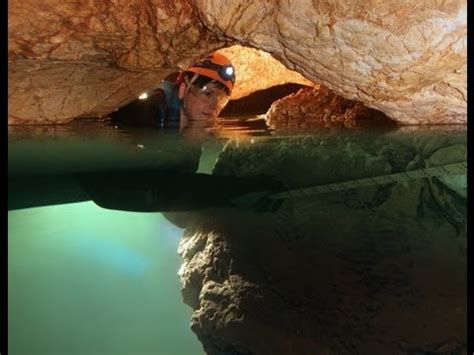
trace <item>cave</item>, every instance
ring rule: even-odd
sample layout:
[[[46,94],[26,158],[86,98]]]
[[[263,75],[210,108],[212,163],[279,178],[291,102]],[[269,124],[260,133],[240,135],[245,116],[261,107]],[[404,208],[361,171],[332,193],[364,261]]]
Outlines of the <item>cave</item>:
[[[208,0],[147,1],[12,1],[8,5],[8,341],[0,342],[0,352],[14,354],[183,354],[187,355],[398,354],[472,354],[467,325],[467,4],[459,0],[422,2],[381,0],[368,2]],[[229,59],[236,74],[223,108],[210,126],[188,124],[178,74],[215,52]],[[164,81],[172,82],[180,104],[176,126],[156,125],[159,103],[153,94]]]

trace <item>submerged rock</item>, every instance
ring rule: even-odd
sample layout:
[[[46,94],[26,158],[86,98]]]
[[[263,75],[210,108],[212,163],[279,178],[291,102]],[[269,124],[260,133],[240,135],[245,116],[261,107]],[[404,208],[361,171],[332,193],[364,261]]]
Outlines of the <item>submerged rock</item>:
[[[173,215],[187,226],[179,250],[184,260],[180,273],[184,300],[194,308],[191,325],[208,354],[412,354],[430,351],[437,354],[454,354],[466,350],[466,200],[437,177],[371,186],[331,193],[313,195],[297,199],[285,199],[279,208],[256,211],[239,208]],[[464,133],[441,134],[391,131],[370,141],[364,134],[311,137],[229,144],[219,159],[213,174],[244,176],[265,173],[279,178],[291,189],[421,168],[429,161],[432,165],[449,163],[436,157],[445,149],[458,151],[449,164],[463,159],[466,149]]]

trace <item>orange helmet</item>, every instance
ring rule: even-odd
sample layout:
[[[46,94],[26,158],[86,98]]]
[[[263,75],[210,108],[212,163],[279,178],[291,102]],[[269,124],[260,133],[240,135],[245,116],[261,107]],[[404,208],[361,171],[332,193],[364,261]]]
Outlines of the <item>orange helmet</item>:
[[[199,61],[185,70],[181,73],[180,77],[183,77],[186,72],[190,72],[205,76],[221,83],[228,88],[230,93],[232,91],[235,81],[235,72],[234,68],[232,64],[228,58],[222,54],[216,52]]]

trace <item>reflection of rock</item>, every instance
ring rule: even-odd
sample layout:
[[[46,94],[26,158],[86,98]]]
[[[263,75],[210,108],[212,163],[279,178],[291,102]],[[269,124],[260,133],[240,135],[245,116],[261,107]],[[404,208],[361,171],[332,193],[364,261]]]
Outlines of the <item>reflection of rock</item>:
[[[179,251],[185,260],[181,270],[184,300],[193,307],[192,328],[209,354],[405,354],[425,353],[454,354],[466,348],[466,232],[455,225],[444,205],[438,202],[441,193],[466,221],[466,201],[448,189],[434,191],[427,178],[312,196],[298,200],[286,200],[278,211],[258,213],[234,209],[214,210],[188,215],[190,219]],[[418,168],[445,149],[455,149],[461,157],[466,148],[465,133],[413,132],[393,131],[371,139],[364,134],[293,138],[227,146],[215,169],[216,174],[246,175],[272,172],[291,188]]]
[[[295,93],[274,102],[266,115],[266,119],[269,125],[273,128],[299,128],[322,127],[349,127],[372,126],[392,126],[397,124],[379,111],[365,107],[362,103],[348,100],[331,92],[325,88],[321,86],[317,88],[304,88]]]
[[[445,164],[451,161],[467,161],[467,153],[466,146],[461,144],[456,144],[446,148],[442,148],[438,150],[428,159],[427,163],[431,166],[437,166]],[[437,178],[441,181],[441,182],[451,189],[457,192],[461,196],[465,198],[467,197],[467,175],[450,175]]]
[[[176,134],[156,130],[126,129],[115,129],[103,122],[98,123],[94,120],[78,120],[68,125],[34,125],[8,126],[9,142],[9,148],[8,171],[9,175],[64,174],[83,172],[94,172],[144,170],[176,171],[194,173],[198,167],[201,151],[200,146],[181,137]]]

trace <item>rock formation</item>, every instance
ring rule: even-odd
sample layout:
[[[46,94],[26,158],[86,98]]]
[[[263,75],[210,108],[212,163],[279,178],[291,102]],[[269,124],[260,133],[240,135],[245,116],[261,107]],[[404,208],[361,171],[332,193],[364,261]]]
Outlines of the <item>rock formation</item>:
[[[223,39],[231,39],[269,52],[289,68],[301,73],[307,78],[326,87],[345,98],[359,101],[372,108],[378,109],[391,118],[406,124],[466,123],[466,67],[467,41],[466,2],[461,0],[416,2],[411,0],[395,1],[356,1],[349,4],[345,1],[300,1],[296,7],[292,2],[254,2],[247,0],[235,1],[222,6],[219,0],[197,0],[200,15],[207,27]]]
[[[76,117],[90,117],[106,115],[136,98],[139,94],[155,86],[170,73],[188,65],[197,58],[225,45],[203,27],[191,3],[186,1],[149,3],[123,3],[119,1],[79,2],[75,5],[48,1],[40,3],[11,1],[9,7],[9,124],[50,123],[65,123]],[[232,46],[222,50],[234,61],[238,75],[238,84],[231,99],[237,99],[258,90],[290,82],[313,85],[299,74],[288,70],[268,54],[255,49]]]
[[[325,86],[337,94],[383,112],[391,118],[406,124],[466,123],[466,3],[462,0],[417,2],[411,0],[359,1],[349,6],[343,1],[300,1],[297,7],[289,2],[258,2],[239,0],[223,4],[220,0],[139,1],[125,2],[120,0],[60,2],[56,0],[40,1],[14,1],[8,3],[9,103],[9,124],[40,123],[65,123],[76,117],[104,115],[130,101],[169,73],[216,49],[236,44],[261,49],[311,81]],[[237,96],[253,92],[243,86]]]
[[[327,127],[349,127],[392,126],[397,123],[391,120],[385,115],[379,111],[365,107],[362,103],[345,99],[342,97],[333,93],[321,86],[313,88],[304,88],[274,102],[266,114],[265,118],[271,128],[290,128],[297,129],[302,128]]]
[[[26,124],[56,124],[67,123],[77,117],[100,117],[114,111],[138,96],[138,94],[156,85],[169,71],[133,72],[122,69],[90,63],[21,60],[9,65],[8,91],[9,113],[8,123],[17,125]]]
[[[269,54],[265,52],[251,48],[243,47],[239,45],[236,45],[218,50],[229,58],[235,67],[237,75],[235,88],[232,93],[231,99],[235,100],[249,95],[255,92],[279,85],[292,83],[309,86],[314,86],[314,83],[306,79],[299,73],[289,70]]]
[[[170,72],[188,64],[193,59],[224,45],[199,22],[195,9],[189,1],[130,2],[126,1],[79,1],[65,3],[53,0],[39,2],[35,1],[9,1],[9,36],[8,40],[9,60],[9,124],[36,123],[65,123],[76,117],[104,115],[134,99],[143,91],[155,85]]]
[[[170,213],[170,219],[187,228],[179,250],[184,259],[181,273],[184,300],[194,309],[191,325],[208,354],[452,354],[466,351],[466,199],[462,195],[467,183],[465,175],[405,181],[286,200],[279,207],[266,203],[267,209],[238,208],[191,213]],[[314,137],[284,139],[276,141],[230,144],[220,157],[213,173],[220,175],[244,176],[265,173],[278,177],[291,188],[417,169],[421,167],[465,161],[467,152],[464,132],[410,132],[396,131],[369,141],[364,133],[347,135],[322,134]]]

